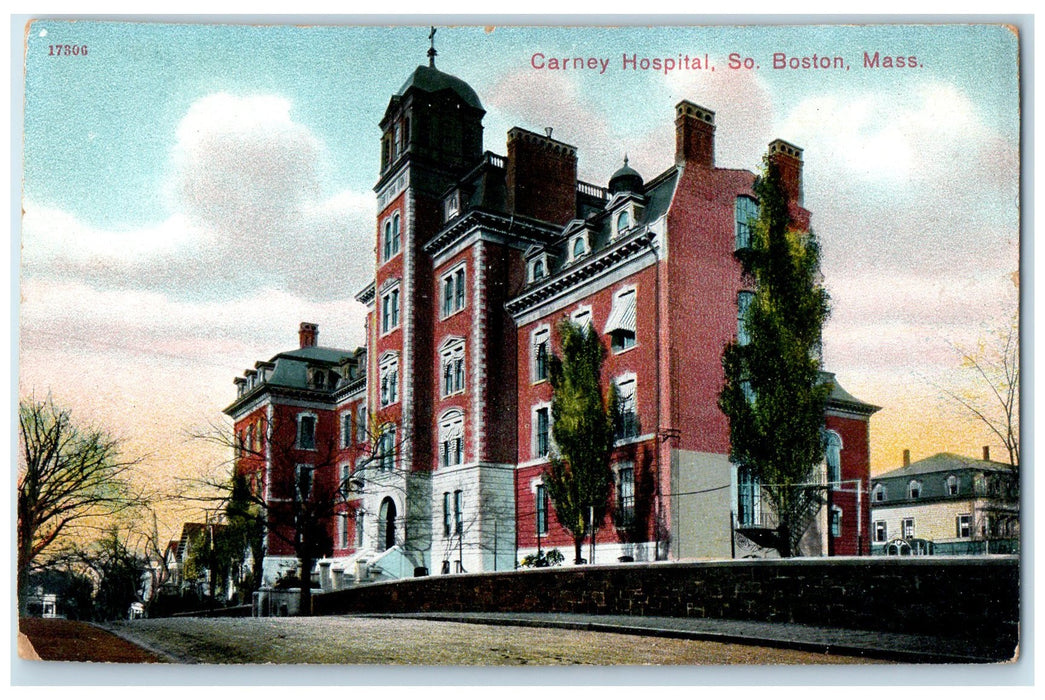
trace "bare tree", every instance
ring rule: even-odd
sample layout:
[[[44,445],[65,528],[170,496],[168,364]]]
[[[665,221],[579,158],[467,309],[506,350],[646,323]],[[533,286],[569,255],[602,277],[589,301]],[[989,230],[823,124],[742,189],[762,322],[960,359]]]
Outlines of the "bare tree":
[[[229,426],[213,425],[193,437],[228,447],[233,453],[230,476],[192,481],[193,492],[186,498],[224,507],[237,502],[234,509],[246,528],[261,531],[290,548],[298,560],[301,592],[299,615],[311,615],[311,571],[316,560],[333,552],[332,521],[335,516],[352,508],[350,504],[362,491],[370,473],[387,475],[402,467],[398,458],[403,445],[385,423],[370,417],[367,422],[367,440],[364,448],[355,452],[355,462],[346,470],[341,469],[350,453],[337,444],[337,431],[329,431],[326,439],[317,438],[309,449],[306,461],[302,456],[294,421],[262,417],[254,441],[243,441]],[[270,465],[267,471],[259,467],[266,463]],[[255,556],[255,568],[261,557]]]
[[[972,350],[951,342],[952,347],[960,359],[960,365],[965,375],[971,376],[972,380],[966,389],[942,388],[943,393],[963,410],[976,422],[980,423],[1001,441],[1007,452],[1008,460],[1013,472],[1018,474],[1020,463],[1020,362],[1019,321],[1017,312],[1012,317],[1006,328],[992,332],[982,337]]]
[[[121,454],[122,443],[101,429],[79,426],[73,421],[70,411],[57,406],[49,399],[42,401],[24,399],[19,402],[20,458],[18,481],[17,571],[20,611],[24,612],[25,596],[30,574],[48,551],[52,551],[64,539],[71,538],[117,514],[142,504],[145,499],[130,487],[127,477],[140,460],[124,458]]]

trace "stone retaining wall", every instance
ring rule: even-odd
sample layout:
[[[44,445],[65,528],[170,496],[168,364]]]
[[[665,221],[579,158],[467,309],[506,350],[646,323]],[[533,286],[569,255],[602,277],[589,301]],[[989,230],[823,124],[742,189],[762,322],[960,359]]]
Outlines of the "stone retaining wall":
[[[315,596],[315,614],[436,611],[552,612],[722,618],[784,622],[946,636],[990,636],[1007,645],[1017,640],[1019,619],[1019,570],[1017,557],[996,556],[969,558],[932,557],[918,558],[843,558],[800,560],[752,560],[699,563],[662,563],[540,569],[484,574],[433,576],[366,585]]]

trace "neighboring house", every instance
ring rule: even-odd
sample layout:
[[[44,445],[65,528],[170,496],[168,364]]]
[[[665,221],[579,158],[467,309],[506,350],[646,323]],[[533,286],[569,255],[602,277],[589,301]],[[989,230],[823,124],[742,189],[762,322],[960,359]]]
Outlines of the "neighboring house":
[[[989,460],[989,451],[985,446],[982,460],[949,453],[940,453],[912,463],[909,451],[904,450],[904,466],[877,476],[871,482],[871,531],[873,535],[873,554],[908,553],[903,544],[914,542],[915,553],[960,554],[1007,553],[1018,551],[1019,525],[1019,500],[1018,479],[1009,464]]]
[[[603,186],[578,180],[577,147],[518,127],[508,130],[506,156],[483,150],[483,104],[465,81],[437,70],[432,61],[417,68],[391,98],[382,118],[377,202],[375,279],[355,297],[369,308],[366,349],[347,350],[318,346],[318,327],[301,323],[298,348],[258,363],[236,380],[238,398],[224,411],[233,418],[240,451],[238,468],[276,510],[296,497],[284,485],[295,472],[345,484],[346,505],[330,519],[330,554],[317,563],[323,588],[353,579],[509,569],[539,548],[569,548],[573,540],[558,522],[541,477],[553,450],[548,359],[559,346],[557,325],[563,317],[593,327],[607,348],[603,380],[617,384],[623,410],[612,460],[613,504],[596,533],[596,562],[743,556],[734,552],[734,525],[751,525],[761,514],[756,484],[729,461],[729,424],[716,404],[724,379],[720,356],[727,343],[745,334],[740,312],[753,293],[734,252],[751,244],[755,172],[715,166],[715,112],[684,99],[674,109],[675,159],[648,181],[625,161]],[[827,372],[833,390],[824,421],[829,455],[822,478],[836,485],[811,553],[866,553],[868,507],[855,494],[869,482],[868,418],[877,409],[848,395]],[[766,156],[780,168],[795,225],[809,227],[811,214],[803,206],[801,149],[775,139]],[[267,584],[295,564],[291,549],[270,532],[263,580]]]

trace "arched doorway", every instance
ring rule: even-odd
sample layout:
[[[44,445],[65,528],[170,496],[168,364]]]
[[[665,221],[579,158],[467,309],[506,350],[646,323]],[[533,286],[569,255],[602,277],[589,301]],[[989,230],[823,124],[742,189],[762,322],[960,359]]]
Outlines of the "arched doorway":
[[[386,497],[381,504],[379,512],[379,542],[384,551],[394,546],[396,542],[396,529],[395,525],[396,517],[396,507],[394,502],[390,497]]]

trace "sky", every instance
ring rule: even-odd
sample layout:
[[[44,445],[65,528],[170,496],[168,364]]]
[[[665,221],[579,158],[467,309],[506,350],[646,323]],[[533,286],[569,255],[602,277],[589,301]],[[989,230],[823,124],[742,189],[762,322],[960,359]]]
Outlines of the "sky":
[[[26,28],[19,331],[19,395],[54,398],[81,418],[125,438],[127,451],[144,457],[139,478],[157,488],[175,488],[178,479],[213,472],[228,455],[190,436],[217,422],[235,395],[232,380],[255,362],[296,346],[299,321],[319,323],[321,344],[351,349],[363,343],[364,308],[353,297],[373,276],[374,217],[381,117],[388,102],[417,65],[427,63],[428,27],[185,25],[45,20]],[[942,389],[976,391],[953,346],[970,348],[1011,319],[1019,301],[1019,99],[1017,37],[1007,26],[855,26],[557,27],[441,27],[436,35],[437,67],[470,83],[485,106],[485,149],[504,154],[508,128],[554,129],[554,138],[578,146],[580,179],[604,185],[624,157],[648,180],[674,163],[674,104],[687,98],[716,112],[716,165],[756,171],[768,143],[780,137],[804,149],[804,198],[822,247],[824,277],[833,311],[824,332],[824,363],[847,391],[883,409],[872,418],[871,456],[874,473],[900,466],[903,448],[916,460],[944,450],[977,457],[985,444],[1000,458],[1002,448],[942,396]],[[623,57],[701,60],[700,71],[626,69]],[[841,57],[843,69],[773,69],[774,53],[790,58]],[[914,68],[864,68],[864,53],[913,58]],[[551,57],[606,59],[606,68],[550,70]],[[169,503],[161,526],[174,532],[191,513]],[[76,55],[50,55],[63,46],[87,48]]]

